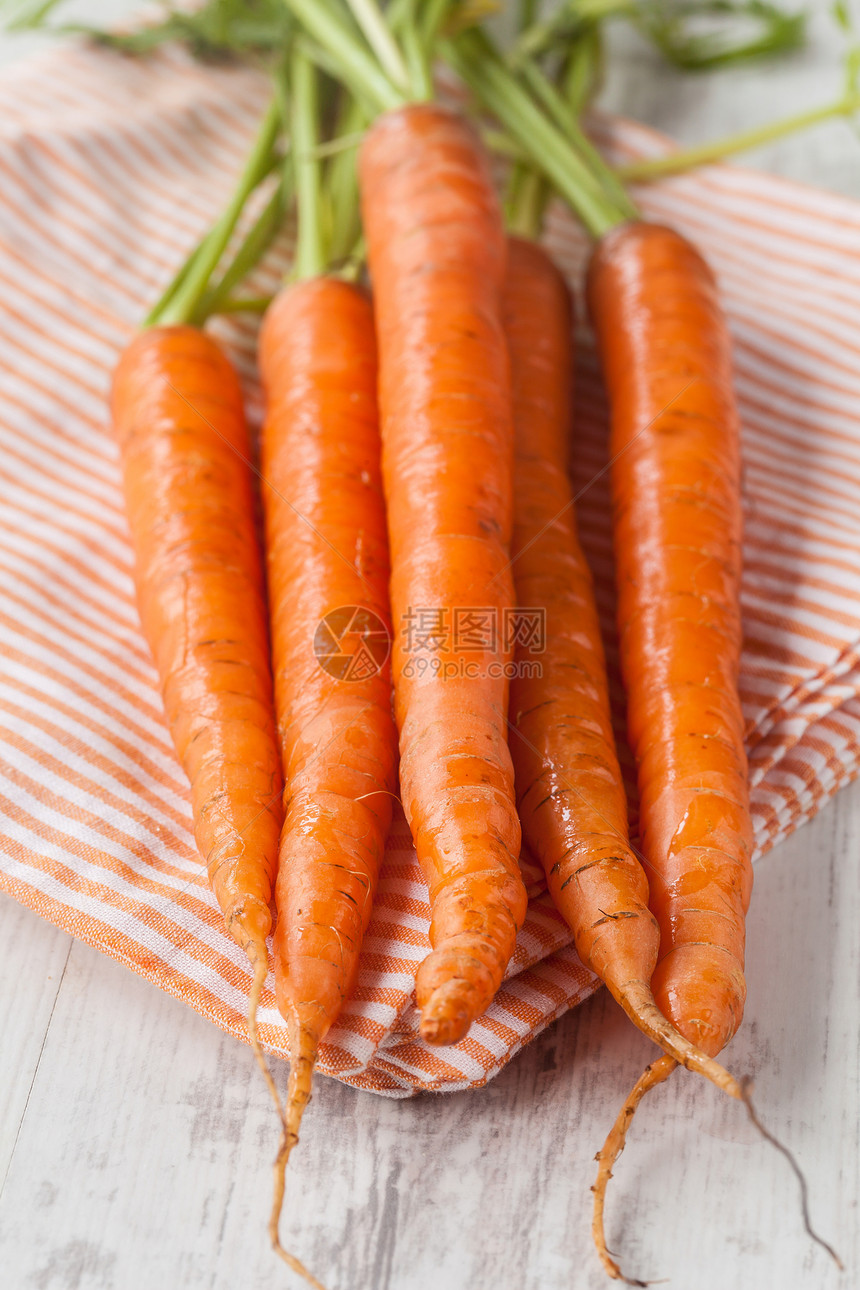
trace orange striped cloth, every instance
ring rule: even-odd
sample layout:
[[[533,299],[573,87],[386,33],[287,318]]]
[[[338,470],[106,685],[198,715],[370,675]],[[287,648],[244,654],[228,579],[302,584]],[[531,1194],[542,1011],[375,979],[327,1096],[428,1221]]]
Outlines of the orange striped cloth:
[[[0,878],[4,890],[49,920],[118,959],[237,1036],[243,1035],[249,971],[243,956],[225,932],[190,835],[188,789],[175,759],[135,607],[116,451],[107,422],[106,397],[115,359],[147,309],[229,193],[268,93],[260,76],[243,70],[200,68],[175,51],[138,64],[102,50],[67,46],[6,72],[0,94],[0,433],[3,445],[0,538]],[[736,343],[737,382],[744,430],[746,536],[743,679],[759,854],[813,814],[860,766],[860,377],[856,355],[860,344],[860,208],[850,201],[740,169],[717,167],[640,192],[647,215],[673,224],[701,245],[719,276]],[[396,1096],[483,1085],[528,1039],[595,989],[534,874],[529,914],[508,979],[490,1011],[454,1049],[432,1050],[419,1041],[411,998],[416,968],[428,947],[427,895],[402,818],[394,827],[355,995],[322,1050],[321,1070],[357,1086]],[[606,479],[606,414],[590,336],[583,332],[579,353],[575,469],[581,531],[594,567],[613,667],[612,584]],[[246,317],[216,325],[245,379],[252,419],[260,416],[254,364],[255,323]],[[547,243],[576,283],[587,250],[572,221],[559,206],[550,214]],[[662,150],[665,142],[632,124],[605,123],[603,143],[621,157]],[[286,1037],[269,988],[262,1001],[261,1034],[272,1052],[286,1055]],[[289,247],[281,243],[258,274],[253,290],[270,290],[285,265]]]

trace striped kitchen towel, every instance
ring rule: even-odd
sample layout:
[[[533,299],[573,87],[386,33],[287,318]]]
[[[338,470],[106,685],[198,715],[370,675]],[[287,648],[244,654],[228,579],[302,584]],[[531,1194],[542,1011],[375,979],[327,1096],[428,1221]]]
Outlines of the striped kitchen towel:
[[[238,68],[200,68],[175,49],[138,63],[102,49],[69,44],[6,72],[0,92],[0,656],[0,884],[17,900],[156,983],[235,1035],[242,1037],[249,975],[244,957],[225,932],[189,832],[189,794],[166,731],[154,671],[138,624],[116,454],[107,420],[106,396],[114,363],[141,318],[229,193],[268,94],[261,76]],[[737,384],[744,434],[746,544],[742,681],[759,855],[796,827],[859,771],[860,742],[860,205],[750,171],[719,166],[638,192],[646,215],[674,225],[700,245],[718,274],[736,345]],[[402,817],[393,829],[355,995],[322,1050],[321,1071],[363,1088],[396,1096],[483,1085],[528,1039],[595,989],[533,872],[531,906],[508,979],[491,1009],[456,1048],[433,1050],[419,1040],[412,998],[415,971],[428,947],[427,895]],[[581,533],[593,566],[612,670],[617,673],[606,471],[606,415],[592,341],[580,328],[574,469]],[[242,316],[214,327],[243,375],[252,422],[260,419],[254,363],[255,322]],[[548,219],[547,244],[577,287],[587,248],[570,217],[557,205]],[[600,122],[601,142],[618,158],[660,152],[666,141],[630,123]],[[286,1036],[269,987],[263,999],[260,1034],[272,1052],[287,1055]],[[257,274],[254,291],[272,290],[289,257],[286,234]]]

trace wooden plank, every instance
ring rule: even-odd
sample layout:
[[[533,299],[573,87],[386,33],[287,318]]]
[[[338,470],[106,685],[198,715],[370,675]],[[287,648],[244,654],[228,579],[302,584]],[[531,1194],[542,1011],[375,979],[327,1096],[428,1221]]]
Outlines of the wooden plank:
[[[265,1141],[270,1154],[276,1141],[276,1122],[249,1051],[221,1034],[204,1019],[82,943],[74,943],[0,1207],[0,1239],[12,1285],[60,1286],[210,1285],[234,1181],[249,1176],[259,1218],[265,1213],[268,1170],[241,1168],[241,1159]],[[261,1220],[248,1246],[264,1245]]]
[[[37,1070],[62,978],[72,945],[72,938],[23,908],[4,894],[0,894],[0,943],[2,947],[2,988],[0,992],[0,1034],[2,1038],[2,1059],[0,1063],[0,1194],[2,1189]]]

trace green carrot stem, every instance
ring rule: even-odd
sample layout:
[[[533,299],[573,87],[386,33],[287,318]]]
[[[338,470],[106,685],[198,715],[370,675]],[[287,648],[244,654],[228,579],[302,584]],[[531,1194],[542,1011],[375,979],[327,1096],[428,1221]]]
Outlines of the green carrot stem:
[[[149,313],[144,325],[152,325],[161,315],[165,311],[187,279],[193,268],[205,252],[207,244],[214,232],[211,228],[201,239],[189,256],[183,263]]]
[[[601,27],[595,24],[589,26],[573,43],[561,79],[561,95],[577,120],[593,97],[602,79],[603,63],[603,44]]]
[[[344,128],[342,132],[339,128],[336,136],[332,139],[317,145],[312,154],[316,160],[324,160],[337,157],[356,148],[361,144],[365,133],[365,129],[348,130]],[[351,98],[350,103],[357,104],[357,100]]]
[[[578,4],[560,4],[552,15],[544,19],[535,18],[531,24],[523,29],[517,38],[508,56],[508,63],[513,68],[517,68],[523,59],[537,57],[555,46],[558,40],[574,25],[574,34],[578,34],[579,25],[584,30],[609,18],[619,16],[634,17],[637,7],[634,0],[578,0]]]
[[[431,53],[435,40],[436,30],[452,0],[422,0],[419,13],[419,0],[396,0],[387,6],[383,17],[375,0],[371,0],[390,40],[396,44],[398,40],[406,70],[405,83],[409,100],[415,102],[431,100],[434,92],[432,76]],[[346,0],[357,17],[355,0]],[[370,29],[364,28],[368,42],[372,44]],[[369,0],[358,0],[360,4]]]
[[[800,47],[806,38],[807,12],[787,13],[782,5],[768,0],[676,0],[674,6],[659,2],[643,3],[631,5],[630,19],[674,66],[689,70],[703,70],[760,57],[769,57]],[[734,41],[721,30],[698,32],[696,23],[704,14],[719,18],[752,20],[756,30],[752,35],[742,30]]]
[[[557,125],[563,132],[592,174],[600,183],[608,198],[629,218],[637,218],[637,213],[627,192],[617,175],[605,161],[598,150],[584,132],[579,124],[578,115],[562,96],[538,65],[530,59],[521,63],[520,72],[527,86],[540,100]]]
[[[415,20],[416,0],[389,0],[386,10],[386,21],[390,29],[396,33],[402,32],[404,25]]]
[[[394,86],[365,47],[360,38],[343,18],[338,10],[329,7],[327,0],[284,0],[288,7],[312,38],[337,65],[339,77],[346,82],[357,96],[370,102],[376,111],[384,111],[402,106],[407,97]]]
[[[423,0],[421,11],[420,37],[425,49],[432,51],[452,6],[453,0]]]
[[[517,162],[510,167],[507,180],[504,201],[505,223],[510,226],[514,220],[521,197],[522,189],[527,177],[531,172],[529,166],[524,162]]]
[[[524,171],[508,208],[508,228],[512,234],[535,240],[539,236],[548,192],[545,178],[533,169],[529,169]]]
[[[624,181],[648,181],[687,170],[773,141],[832,118],[851,115],[860,110],[860,94],[850,94],[831,104],[790,116],[763,126],[740,132],[717,141],[673,152],[662,157],[633,162],[617,168],[616,173]]]
[[[360,232],[349,254],[338,265],[338,276],[345,281],[356,282],[360,279],[366,257],[366,246],[363,236]]]
[[[488,110],[492,112],[559,193],[567,200],[590,233],[597,238],[619,223],[632,217],[631,211],[612,201],[557,126],[542,113],[499,56],[485,34],[476,30],[466,30],[454,41],[445,41],[446,57]]]
[[[209,288],[202,301],[194,321],[200,325],[205,318],[227,310],[227,302],[236,288],[260,260],[282,226],[285,213],[289,207],[294,187],[291,170],[286,170],[282,176],[279,184],[245,236],[233,260],[217,284]]]
[[[527,88],[542,105],[558,127],[565,133],[569,135],[571,120],[571,113],[567,105],[547,77],[533,60],[523,60],[517,70]]]
[[[360,85],[348,81],[345,77],[341,66],[336,57],[305,33],[295,35],[293,43],[303,50],[317,69],[322,72],[333,82],[337,84],[343,83],[361,102],[368,114],[372,116],[381,110],[377,101],[365,93]],[[324,143],[319,147],[326,147]],[[333,145],[337,142],[332,140]]]
[[[423,44],[416,25],[410,22],[404,26],[401,37],[409,69],[410,98],[417,102],[432,100],[434,93],[431,67],[427,47]]]
[[[232,235],[249,195],[271,169],[274,163],[274,147],[280,123],[280,115],[277,102],[273,100],[265,115],[250,155],[241,174],[238,184],[224,212],[204,242],[184,278],[171,298],[159,312],[151,311],[144,322],[144,326],[173,324],[187,322],[195,317],[210,280]]]
[[[356,153],[351,149],[341,151],[332,157],[327,167],[325,177],[325,193],[330,219],[330,255],[332,262],[338,263],[351,254],[360,235],[359,201]],[[350,96],[343,107],[337,125],[340,140],[352,139],[353,147],[363,139],[366,114],[361,104]]]
[[[524,149],[505,132],[491,127],[480,128],[480,135],[486,147],[492,152],[516,162],[525,162],[529,159]]]
[[[298,218],[298,235],[291,277],[298,281],[323,274],[327,259],[321,219],[321,179],[319,163],[313,155],[318,144],[319,98],[318,76],[310,60],[299,46],[291,52],[290,62],[291,84],[291,100],[290,119]]]
[[[629,209],[628,195],[579,127],[579,117],[588,101],[596,79],[595,68],[599,59],[599,25],[589,24],[570,43],[557,74],[564,87],[563,94],[535,60],[525,57],[518,62],[517,69],[526,86],[544,108],[554,122],[602,180],[604,189],[624,209]],[[546,181],[534,168],[519,164],[512,168],[512,182],[507,206],[508,226],[511,233],[535,240],[539,235],[549,191]],[[536,6],[532,6],[530,19],[521,8],[521,27],[536,18]]]
[[[577,152],[590,169],[592,174],[600,180],[603,188],[609,198],[626,217],[632,219],[638,218],[638,212],[624,185],[580,126],[577,119],[572,118],[569,125],[569,137]]]
[[[6,30],[14,32],[36,29],[44,25],[44,21],[59,4],[61,0],[44,0],[34,7],[24,6],[23,10],[17,17],[7,21],[4,25]]]
[[[220,306],[219,312],[224,313],[251,312],[258,314],[264,313],[272,302],[273,296],[265,296],[261,297],[227,297]]]
[[[410,86],[410,79],[402,53],[378,5],[375,0],[347,0],[347,4],[386,76],[394,86],[406,93]]]

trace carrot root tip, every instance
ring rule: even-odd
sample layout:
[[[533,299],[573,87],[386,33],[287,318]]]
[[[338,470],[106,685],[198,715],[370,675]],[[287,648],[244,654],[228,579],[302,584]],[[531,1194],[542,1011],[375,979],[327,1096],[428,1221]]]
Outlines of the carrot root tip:
[[[469,996],[474,992],[471,984],[456,978],[440,985],[432,992],[421,1009],[420,1034],[424,1041],[435,1046],[456,1044],[466,1036],[472,1019],[472,1010],[469,1005]]]
[[[628,1096],[609,1133],[603,1147],[596,1157],[599,1165],[597,1178],[592,1190],[594,1198],[592,1233],[596,1250],[602,1265],[609,1276],[633,1286],[648,1286],[650,1282],[629,1278],[623,1274],[619,1266],[611,1257],[605,1237],[604,1215],[607,1186],[613,1176],[612,1166],[623,1151],[632,1116],[643,1097],[649,1090],[665,1080],[678,1065],[672,1057],[664,1055],[647,1067]]]
[[[251,941],[246,949],[254,973],[254,977],[249,995],[247,1019],[248,1035],[254,1057],[262,1075],[281,1124],[285,1127],[285,1111],[277,1088],[259,1039],[257,1017],[260,1001],[268,970],[268,962],[265,942]]]

